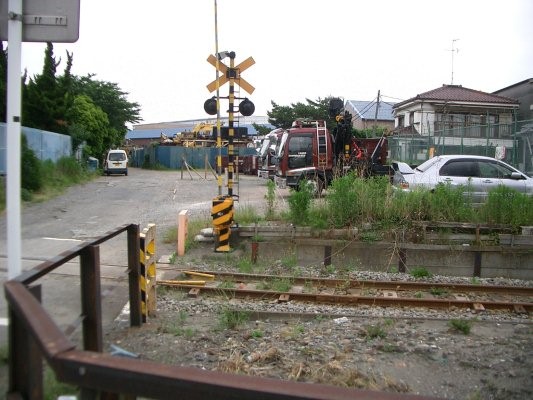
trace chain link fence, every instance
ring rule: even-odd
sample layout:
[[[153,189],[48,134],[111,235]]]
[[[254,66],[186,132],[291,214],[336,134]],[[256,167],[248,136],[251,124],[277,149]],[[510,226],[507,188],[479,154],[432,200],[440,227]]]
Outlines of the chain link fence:
[[[396,135],[388,137],[389,159],[392,160],[405,162],[412,165],[418,165],[435,155],[456,154],[489,156],[498,158],[510,164],[531,176],[533,175],[533,120],[525,120],[507,124],[492,124],[438,129],[431,132],[426,137],[417,133]]]

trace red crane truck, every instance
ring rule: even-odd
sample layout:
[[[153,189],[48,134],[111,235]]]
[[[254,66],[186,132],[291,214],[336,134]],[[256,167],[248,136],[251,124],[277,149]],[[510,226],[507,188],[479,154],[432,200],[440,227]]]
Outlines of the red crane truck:
[[[325,121],[300,119],[293,122],[292,127],[282,134],[276,149],[276,172],[275,181],[277,186],[281,188],[289,187],[297,190],[303,181],[313,184],[315,194],[319,195],[332,181],[336,177],[341,176],[350,171],[357,171],[361,176],[382,175],[393,175],[390,166],[386,165],[387,153],[387,141],[385,136],[378,138],[355,138],[351,132],[351,114],[346,111],[342,112],[344,107],[342,99],[331,99],[329,110],[330,117],[335,117],[336,125],[330,133]]]

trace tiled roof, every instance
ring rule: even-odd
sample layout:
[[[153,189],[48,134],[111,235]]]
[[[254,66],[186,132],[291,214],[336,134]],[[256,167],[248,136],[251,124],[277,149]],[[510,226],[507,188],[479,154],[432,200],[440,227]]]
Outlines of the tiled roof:
[[[443,86],[423,93],[402,102],[396,104],[393,108],[397,108],[409,103],[420,101],[459,102],[484,103],[488,103],[510,105],[516,105],[520,104],[517,100],[506,97],[488,93],[463,87],[459,85],[443,85]]]
[[[374,119],[376,111],[376,102],[374,101],[371,102],[367,101],[347,100],[347,104],[349,102],[357,114],[353,119]],[[388,103],[384,102],[379,103],[377,118],[379,120],[387,120],[394,121],[393,113],[392,112],[393,104]]]

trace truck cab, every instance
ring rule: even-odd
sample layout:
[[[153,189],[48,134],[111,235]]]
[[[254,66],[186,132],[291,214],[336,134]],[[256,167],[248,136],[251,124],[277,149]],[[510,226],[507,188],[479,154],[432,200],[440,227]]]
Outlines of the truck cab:
[[[277,148],[276,159],[276,170],[275,181],[277,186],[281,188],[289,187],[298,190],[300,184],[304,181],[311,182],[314,186],[315,194],[320,194],[324,188],[331,181],[334,163],[332,149],[332,138],[324,120],[309,120],[301,119],[293,122],[292,127],[282,134]]]

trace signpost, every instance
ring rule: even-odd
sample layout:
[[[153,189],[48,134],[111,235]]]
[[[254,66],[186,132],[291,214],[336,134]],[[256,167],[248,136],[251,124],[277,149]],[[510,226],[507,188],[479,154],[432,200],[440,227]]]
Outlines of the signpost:
[[[0,40],[8,40],[7,110],[7,193],[6,197],[7,213],[7,233],[8,279],[12,279],[21,273],[21,222],[20,211],[21,193],[20,189],[21,181],[21,116],[21,53],[22,41],[41,42],[74,42],[78,40],[79,28],[80,0],[0,0]]]

